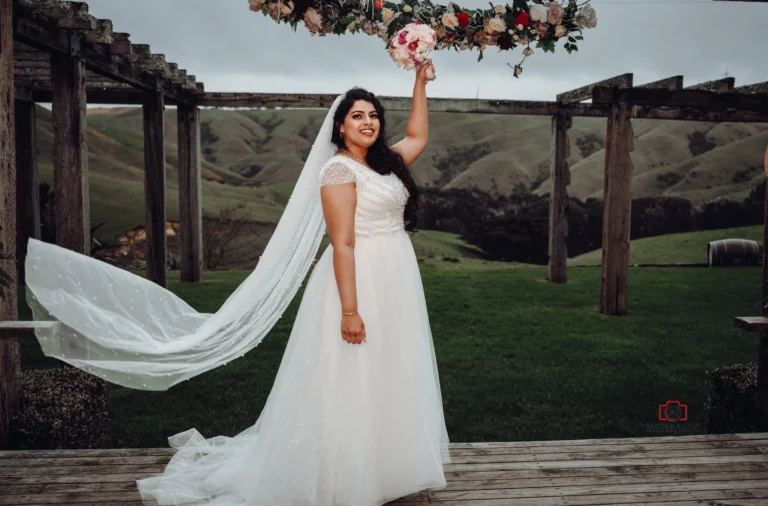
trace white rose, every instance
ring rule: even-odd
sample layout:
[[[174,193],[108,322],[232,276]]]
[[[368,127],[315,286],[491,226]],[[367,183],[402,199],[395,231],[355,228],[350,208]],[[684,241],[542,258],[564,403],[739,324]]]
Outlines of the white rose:
[[[557,25],[555,28],[555,33],[556,37],[561,37],[565,36],[568,32],[567,28],[563,25]]]
[[[294,8],[294,4],[293,1],[289,1],[286,5],[286,3],[282,3],[281,10],[282,15],[290,15]]]
[[[382,14],[382,20],[386,27],[390,24],[394,17],[394,11],[388,8],[383,8],[381,12]]]
[[[494,9],[497,14],[503,14],[505,10],[505,7],[502,5],[497,5]]]
[[[529,11],[530,19],[535,22],[546,22],[547,20],[548,9],[544,6],[540,4],[535,4],[531,6]]]
[[[441,18],[443,25],[447,28],[455,29],[459,25],[458,20],[453,13],[446,12]]]
[[[509,35],[514,35],[515,33],[516,32],[512,29],[507,30],[507,32]]]
[[[533,55],[534,51],[530,47],[526,47],[524,51],[523,50],[523,55],[527,57]]]
[[[514,69],[514,73],[515,77],[519,77],[519,76],[522,72],[522,67],[518,65],[515,65]]]
[[[519,41],[519,37],[516,33],[514,36],[513,34],[513,39],[517,41],[518,39]]]
[[[261,11],[262,7],[264,3],[264,0],[249,0],[249,9],[255,12]]]
[[[518,31],[522,31],[524,27],[523,26],[522,24],[518,24],[516,27]]]
[[[581,10],[575,19],[578,29],[594,28],[597,26],[597,22],[596,11],[591,5],[588,4],[583,6]]]
[[[412,12],[412,7],[408,5],[405,5],[403,8],[403,12],[408,13]]]
[[[503,19],[497,18],[493,18],[488,21],[488,27],[492,30],[496,32],[504,32],[506,29],[506,24]]]

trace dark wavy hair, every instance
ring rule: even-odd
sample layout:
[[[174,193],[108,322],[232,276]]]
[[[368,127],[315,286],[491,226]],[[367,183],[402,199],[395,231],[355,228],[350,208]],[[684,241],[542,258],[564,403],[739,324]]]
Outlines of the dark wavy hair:
[[[380,174],[385,175],[391,171],[402,181],[410,194],[404,209],[404,224],[406,230],[414,232],[417,219],[416,214],[421,207],[420,192],[412,176],[401,155],[390,148],[387,141],[386,132],[386,124],[383,106],[374,94],[364,89],[355,87],[347,91],[335,112],[332,136],[332,142],[340,149],[346,148],[346,144],[340,132],[340,128],[345,118],[356,101],[361,100],[371,103],[374,107],[378,115],[380,123],[379,134],[374,144],[369,147],[365,160],[368,165]]]

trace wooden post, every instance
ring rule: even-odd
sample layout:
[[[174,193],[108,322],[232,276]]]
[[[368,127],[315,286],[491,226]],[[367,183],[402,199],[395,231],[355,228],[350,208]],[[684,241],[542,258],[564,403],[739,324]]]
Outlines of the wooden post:
[[[568,200],[567,187],[570,183],[570,173],[567,161],[569,154],[569,147],[568,130],[572,125],[571,115],[566,111],[560,110],[552,119],[552,136],[551,147],[550,176],[552,183],[552,190],[550,194],[549,237],[549,281],[553,283],[565,283],[567,279],[567,243],[568,227],[567,216]]]
[[[199,282],[202,277],[202,207],[200,137],[199,109],[195,106],[178,105],[178,133],[179,165],[178,169],[179,185],[179,214],[181,229],[181,282]]]
[[[767,420],[768,418],[768,332],[761,332],[759,341],[757,383],[756,404],[758,409]],[[766,193],[766,197],[764,203],[764,223],[763,246],[762,283],[762,292],[761,317],[768,317],[768,193]],[[765,172],[768,176],[768,147],[765,154]],[[766,178],[765,187],[766,191],[768,192],[768,180]]]
[[[143,105],[144,121],[145,188],[145,222],[147,254],[146,259],[147,278],[163,287],[167,287],[167,278],[166,257],[167,253],[165,188],[166,182],[164,134],[164,100],[162,94],[158,92],[146,92]]]
[[[604,314],[622,315],[627,313],[627,295],[629,268],[632,163],[630,154],[634,147],[634,138],[630,119],[632,106],[625,100],[619,97],[612,105],[608,118],[605,166],[602,245],[602,264],[600,312]]]
[[[13,8],[14,0],[0,0],[0,240],[4,252],[16,256],[16,177],[14,88],[13,65]],[[20,407],[21,397],[21,373],[19,344],[14,340],[0,339],[0,450],[7,449],[10,443],[10,424],[14,413]],[[0,261],[0,267],[13,278],[0,301],[0,320],[18,320],[17,290],[15,258]]]
[[[54,134],[53,159],[54,173],[54,203],[56,238],[56,244],[63,247],[86,255],[90,255],[90,230],[88,174],[87,125],[87,106],[85,80],[86,74],[84,62],[78,56],[51,55],[52,97],[52,110]]]
[[[40,239],[40,217],[38,171],[36,152],[36,106],[34,102],[15,100],[15,107],[16,157],[17,177],[17,245],[16,249],[18,281],[20,285],[24,283],[24,267],[27,251],[28,242],[30,238]]]

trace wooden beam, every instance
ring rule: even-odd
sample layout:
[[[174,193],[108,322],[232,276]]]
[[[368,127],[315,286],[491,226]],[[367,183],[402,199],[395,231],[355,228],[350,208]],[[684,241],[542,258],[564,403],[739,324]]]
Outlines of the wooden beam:
[[[16,176],[14,88],[13,77],[13,38],[14,0],[0,0],[0,239],[4,252],[15,256],[16,248]],[[8,449],[10,441],[10,422],[20,403],[21,365],[19,343],[0,339],[0,450]],[[16,269],[15,258],[0,260],[0,267],[13,278],[5,290],[5,296],[0,299],[0,320],[18,320]]]
[[[181,228],[181,282],[201,282],[203,269],[202,238],[202,204],[200,138],[200,130],[199,111],[198,107],[179,106],[177,111],[178,115],[178,130],[179,166],[178,171],[179,185],[179,216]]]
[[[549,236],[549,258],[548,267],[549,271],[548,280],[553,283],[565,283],[567,279],[567,245],[568,225],[567,218],[568,198],[567,187],[570,183],[570,172],[567,160],[570,146],[568,132],[572,125],[572,119],[568,111],[561,111],[552,118],[552,132],[550,166],[550,179],[552,183],[552,189],[550,193]]]
[[[760,334],[758,353],[758,366],[757,377],[756,406],[765,418],[768,418],[768,329],[764,329]],[[768,193],[764,198],[763,250],[762,283],[761,318],[768,318],[768,248],[768,214]],[[764,169],[766,174],[768,174],[768,148],[766,148]],[[768,178],[764,183],[764,189],[768,191]]]
[[[593,90],[599,87],[610,87],[631,88],[633,85],[633,73],[628,73],[581,87],[574,90],[557,95],[556,100],[559,103],[565,104],[578,102],[592,98]]]
[[[113,33],[113,41],[109,48],[110,54],[114,55],[129,56],[133,55],[132,46],[130,39],[130,35],[127,33]]]
[[[690,90],[702,90],[718,92],[728,92],[734,90],[735,78],[730,77],[721,79],[703,82],[684,88]]]
[[[61,323],[57,321],[0,321],[0,339],[35,339],[37,330],[49,330],[54,331],[60,327]]]
[[[764,113],[768,113],[768,99],[759,95],[755,95],[736,93],[719,93],[703,90],[686,90],[671,91],[664,89],[625,88],[621,89],[600,87],[593,90],[593,103],[600,104],[609,104],[618,99],[633,105],[685,107],[727,108],[743,110],[750,110]]]
[[[606,145],[603,208],[602,256],[600,305],[600,313],[612,315],[622,315],[627,313],[627,294],[629,267],[632,165],[630,154],[634,147],[634,139],[630,118],[631,108],[628,102],[619,100],[612,105],[611,113],[608,118]]]
[[[681,75],[671,77],[648,83],[643,84],[635,87],[646,88],[654,88],[659,89],[678,90],[683,89],[683,85],[684,77]]]
[[[17,208],[16,214],[17,240],[16,252],[18,281],[22,285],[25,281],[24,268],[27,252],[28,242],[30,238],[40,239],[39,178],[38,174],[36,136],[36,103],[15,100],[16,160],[17,182],[16,196]]]
[[[52,55],[51,61],[53,85],[52,104],[54,135],[53,157],[54,175],[56,244],[82,254],[90,255],[90,231],[88,175],[87,124],[86,114],[87,110],[85,83],[85,65],[81,58]]]
[[[167,79],[161,79],[158,83],[157,70],[165,72],[165,68],[159,69],[149,69],[133,64],[134,56],[119,56],[111,53],[111,44],[86,44],[82,45],[80,55],[88,69],[114,80],[126,83],[144,90],[153,91],[159,88],[165,97],[172,99],[176,102],[194,104],[198,94],[196,88],[178,85]],[[70,30],[52,25],[46,17],[46,12],[37,7],[23,7],[18,14],[15,26],[15,36],[18,41],[41,51],[64,55],[70,55]],[[74,32],[75,37],[83,38],[82,32]],[[37,6],[34,2],[29,5]],[[24,0],[29,3],[33,0]]]
[[[167,287],[167,278],[166,257],[167,253],[166,224],[166,191],[165,144],[164,103],[162,94],[157,92],[145,92],[145,99],[143,107],[144,125],[145,185],[145,202],[146,260],[147,278],[163,287]]]

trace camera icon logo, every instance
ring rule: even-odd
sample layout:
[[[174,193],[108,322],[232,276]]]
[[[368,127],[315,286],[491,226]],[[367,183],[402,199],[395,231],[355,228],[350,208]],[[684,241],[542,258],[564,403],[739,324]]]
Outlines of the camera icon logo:
[[[678,400],[669,400],[665,403],[658,406],[658,417],[660,421],[671,422],[686,421],[688,418],[688,406],[679,402]]]

